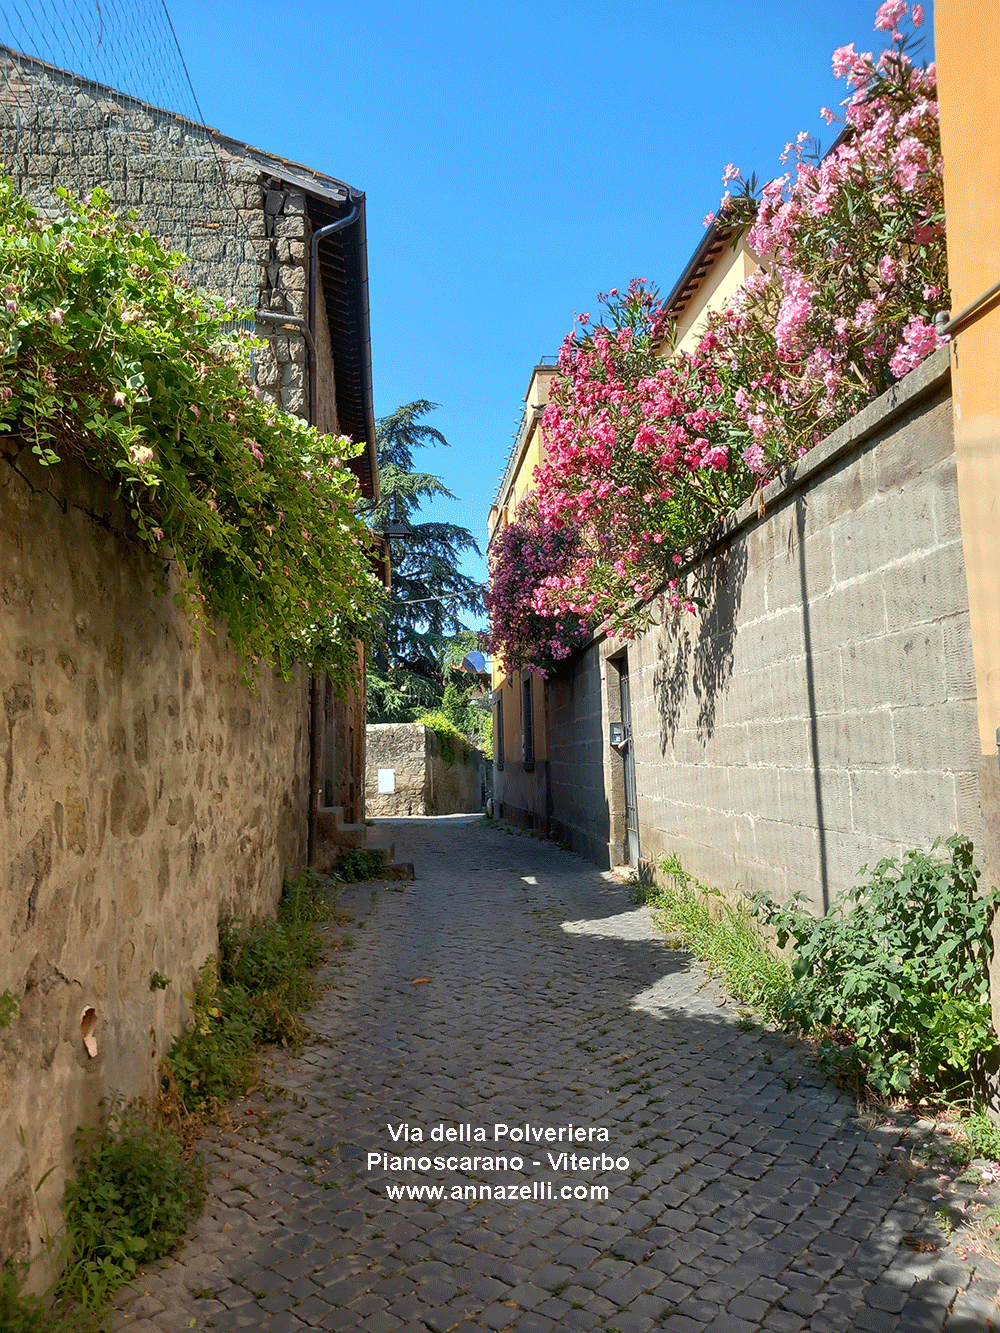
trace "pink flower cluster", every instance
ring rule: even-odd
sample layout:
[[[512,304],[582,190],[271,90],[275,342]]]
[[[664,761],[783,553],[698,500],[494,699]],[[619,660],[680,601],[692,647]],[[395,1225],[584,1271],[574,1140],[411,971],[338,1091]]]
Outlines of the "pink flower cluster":
[[[941,345],[933,315],[948,304],[943,228],[943,196],[934,67],[916,68],[906,54],[901,24],[923,22],[919,6],[887,0],[876,15],[876,29],[891,32],[892,46],[877,59],[844,46],[834,53],[834,72],[847,83],[842,133],[833,150],[821,157],[803,133],[785,147],[790,169],[765,185],[756,201],[735,165],[726,166],[722,182],[730,188],[713,222],[743,233],[760,266],[726,308],[713,315],[694,355],[671,355],[668,313],[644,279],[607,298],[597,323],[582,315],[564,342],[543,423],[547,459],[536,472],[536,506],[528,523],[507,529],[492,558],[490,603],[494,649],[508,662],[540,661],[544,671],[579,642],[585,624],[628,633],[661,589],[666,610],[694,609],[682,568],[715,523]]]

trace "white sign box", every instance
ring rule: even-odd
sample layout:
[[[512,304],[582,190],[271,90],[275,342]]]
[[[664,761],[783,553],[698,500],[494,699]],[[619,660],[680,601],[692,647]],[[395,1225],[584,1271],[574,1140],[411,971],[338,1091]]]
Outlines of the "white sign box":
[[[396,789],[395,774],[395,769],[378,769],[378,794],[390,794],[394,793]]]

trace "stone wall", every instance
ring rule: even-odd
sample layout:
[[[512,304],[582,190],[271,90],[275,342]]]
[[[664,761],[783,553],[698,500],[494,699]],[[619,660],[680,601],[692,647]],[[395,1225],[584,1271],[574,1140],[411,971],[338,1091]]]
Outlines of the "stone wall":
[[[242,306],[305,319],[308,305],[310,223],[305,189],[285,177],[302,177],[304,185],[312,173],[232,141],[197,123],[0,47],[0,161],[20,192],[45,215],[59,215],[66,206],[53,192],[58,185],[81,197],[100,185],[120,213],[134,213],[138,222],[189,258],[181,272],[193,283]],[[291,413],[307,416],[308,375],[306,343],[302,332],[267,320],[256,331],[267,343],[256,355],[255,377],[264,397]],[[335,434],[338,428],[332,356],[320,291],[317,321],[317,426]]]
[[[442,753],[440,742],[434,732],[420,723],[381,723],[367,726],[366,809],[370,817],[389,817],[479,812],[482,808],[483,756],[478,749],[468,746],[449,763]],[[380,792],[380,770],[385,774],[391,773],[394,790]]]
[[[696,616],[658,616],[654,627],[629,645],[598,639],[577,659],[569,676],[549,681],[549,742],[553,776],[552,827],[596,860],[614,857],[622,836],[621,761],[607,743],[607,725],[615,716],[615,673],[627,664],[630,673],[641,854],[653,867],[670,852],[703,881],[727,888],[764,889],[783,899],[802,891],[818,911],[855,879],[860,866],[959,830],[972,836],[983,873],[996,883],[1000,869],[980,811],[979,752],[966,584],[957,502],[948,363],[942,351],[805,457],[789,477],[768,487],[764,517],[747,504],[697,570],[710,605]]]
[[[46,470],[26,451],[0,458],[0,685],[4,706],[0,761],[3,777],[3,835],[0,839],[0,992],[12,991],[21,1010],[11,1029],[0,1034],[0,1257],[38,1252],[45,1230],[60,1230],[59,1206],[76,1126],[97,1121],[99,1099],[119,1090],[127,1097],[153,1092],[158,1061],[182,1026],[197,968],[216,947],[219,914],[248,916],[274,909],[285,869],[306,861],[309,759],[308,682],[300,675],[285,683],[266,673],[250,692],[221,626],[203,627],[196,647],[185,617],[169,595],[154,596],[156,561],[129,536],[128,516],[105,481],[72,460]],[[88,1006],[96,1011],[97,1056],[87,1056],[80,1019]],[[150,989],[154,971],[172,979],[166,990]]]

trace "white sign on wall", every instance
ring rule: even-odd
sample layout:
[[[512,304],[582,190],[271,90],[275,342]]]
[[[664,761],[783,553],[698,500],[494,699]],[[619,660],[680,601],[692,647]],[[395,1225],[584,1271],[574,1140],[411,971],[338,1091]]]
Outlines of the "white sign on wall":
[[[378,794],[390,794],[394,793],[396,789],[395,774],[395,769],[378,769]]]

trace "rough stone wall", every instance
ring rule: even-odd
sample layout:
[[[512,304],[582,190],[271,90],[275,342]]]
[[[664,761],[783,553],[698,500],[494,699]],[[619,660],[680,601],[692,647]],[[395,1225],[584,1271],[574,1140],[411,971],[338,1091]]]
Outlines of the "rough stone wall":
[[[307,317],[310,224],[305,193],[276,177],[258,160],[193,122],[39,63],[16,58],[0,47],[0,160],[21,192],[44,214],[59,215],[66,207],[53,192],[60,185],[81,196],[98,186],[108,192],[117,211],[136,213],[137,222],[189,257],[182,273],[196,285],[250,308]],[[262,321],[257,331],[267,344],[256,353],[256,380],[265,397],[291,413],[306,416],[308,389],[307,349],[303,333]],[[334,378],[327,331],[322,309],[318,313],[318,425],[326,431],[337,431]]]
[[[471,745],[464,756],[458,754],[451,765],[445,761],[435,732],[419,723],[380,723],[367,726],[366,807],[370,818],[479,812],[482,808],[483,755]],[[395,792],[379,794],[379,769],[395,771]]]
[[[222,159],[210,131],[195,123],[37,62],[15,57],[0,49],[0,156],[17,189],[45,214],[61,213],[65,206],[53,194],[58,185],[81,197],[98,186],[109,193],[117,211],[136,211],[138,221],[190,257],[188,275],[196,284],[251,305],[256,297],[259,274],[254,235],[264,236],[264,227],[246,227],[235,209],[261,210],[260,169],[256,165]]]
[[[309,225],[304,194],[298,190],[281,189],[279,180],[271,179],[264,190],[262,209],[259,188],[256,212],[247,199],[247,220],[256,233],[260,273],[258,309],[306,318],[308,305]],[[301,416],[307,416],[308,400],[307,346],[303,335],[291,328],[282,329],[262,323],[259,330],[269,343],[259,351],[256,364],[256,381],[264,395],[277,406]]]
[[[72,460],[46,471],[26,451],[0,459],[0,686],[4,707],[0,762],[3,779],[3,833],[0,843],[0,990],[14,993],[21,1010],[12,1028],[0,1034],[0,1255],[35,1253],[46,1230],[59,1231],[59,1205],[77,1124],[96,1123],[99,1099],[118,1090],[128,1097],[153,1091],[157,1062],[183,1024],[196,968],[216,949],[219,914],[251,915],[274,909],[285,868],[305,862],[308,797],[308,685],[301,675],[286,683],[265,674],[250,693],[220,625],[203,630],[195,647],[189,625],[170,595],[154,596],[156,561],[128,535],[128,516],[105,481]],[[88,1057],[81,1038],[81,1015],[89,1005],[97,1011],[97,1057]],[[172,979],[165,991],[149,987],[154,970]],[[34,1187],[55,1166],[37,1195]]]

